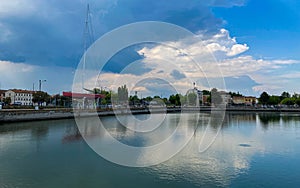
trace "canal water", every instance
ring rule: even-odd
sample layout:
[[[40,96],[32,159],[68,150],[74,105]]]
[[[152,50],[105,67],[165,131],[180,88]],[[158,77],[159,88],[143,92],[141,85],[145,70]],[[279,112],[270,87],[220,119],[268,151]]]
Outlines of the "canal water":
[[[175,129],[182,133],[176,135],[177,140],[182,135],[192,132],[192,136],[184,149],[169,160],[157,165],[141,168],[126,167],[111,162],[98,155],[86,142],[82,137],[76,125],[75,120],[58,120],[0,124],[0,188],[7,188],[17,187],[24,188],[83,187],[88,188],[93,187],[110,188],[115,187],[148,188],[211,187],[300,187],[300,115],[295,114],[263,113],[227,113],[220,130],[214,125],[214,121],[209,121],[210,114],[167,114],[160,127],[145,135],[139,135],[120,124],[120,119],[113,117],[101,117],[102,122],[106,122],[105,127],[109,134],[121,142],[134,146],[155,145],[171,135]],[[207,150],[200,152],[199,145],[205,133],[207,133],[207,138],[216,138]],[[106,138],[103,134],[86,131],[87,135]],[[134,117],[141,120],[147,119],[149,115],[138,115]],[[177,123],[181,116],[190,120],[185,123]],[[108,145],[107,150],[114,150]],[[153,114],[154,117],[159,115]]]

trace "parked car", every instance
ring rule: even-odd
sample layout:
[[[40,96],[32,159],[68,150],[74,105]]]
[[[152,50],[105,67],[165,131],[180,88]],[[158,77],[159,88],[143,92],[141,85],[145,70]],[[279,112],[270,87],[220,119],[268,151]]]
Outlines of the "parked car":
[[[23,104],[20,102],[17,102],[13,103],[13,106],[21,106]]]

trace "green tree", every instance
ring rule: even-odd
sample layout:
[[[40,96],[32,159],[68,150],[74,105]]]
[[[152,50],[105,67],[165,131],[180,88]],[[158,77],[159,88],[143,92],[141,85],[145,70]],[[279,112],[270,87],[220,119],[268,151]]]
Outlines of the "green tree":
[[[297,98],[295,101],[296,104],[300,106],[300,98]]]
[[[114,101],[116,101],[118,97],[116,96],[118,95],[113,92],[112,91],[108,92],[106,91],[105,93],[101,93],[105,95],[105,99],[104,97],[105,101],[105,104],[110,104]],[[103,101],[100,102],[103,104]]]
[[[128,90],[126,86],[126,85],[119,87],[118,90],[118,98],[119,102],[124,102],[128,101]]]
[[[292,96],[287,92],[283,92],[280,97],[281,101],[282,100],[286,98],[290,98]]]
[[[176,99],[175,95],[170,95],[169,98],[170,103],[174,105],[176,104]]]
[[[202,93],[204,95],[210,95],[211,93],[211,92],[207,90],[203,90]]]
[[[175,94],[177,95],[171,95],[169,98],[170,103],[176,106],[180,106],[181,104],[181,95],[179,94]]]
[[[269,99],[270,97],[268,93],[266,92],[264,92],[260,95],[259,102],[264,105],[268,104]]]
[[[110,93],[110,102],[116,104],[118,101],[118,94],[112,91]]]
[[[102,98],[101,100],[101,104],[104,105],[108,104],[108,102],[106,98]]]
[[[298,97],[299,99],[299,94],[295,93],[294,93],[292,97],[293,98],[297,99]]]
[[[180,99],[181,106],[187,105],[187,96],[186,95],[182,96],[184,95],[179,95]]]
[[[35,91],[37,92],[33,93],[33,97],[32,101],[35,103],[38,103],[40,105],[45,102],[48,103],[50,102],[50,95],[48,93],[41,91]]]
[[[101,92],[102,91],[98,88],[94,88],[93,90],[93,94],[100,94]]]
[[[130,96],[129,99],[129,101],[131,105],[135,105],[140,104],[140,100],[137,95],[133,95],[135,96]]]
[[[6,104],[11,104],[11,97],[7,97],[3,99],[3,102]]]
[[[147,97],[143,99],[148,102],[149,102],[153,100],[154,99],[150,96]]]
[[[164,104],[167,105],[171,104],[170,103],[169,101],[166,97],[162,99]]]
[[[295,102],[295,98],[286,98],[282,100],[281,103],[281,104],[288,105],[294,105],[296,101]]]
[[[187,99],[188,105],[196,106],[197,102],[196,104],[197,100],[196,102],[197,98],[197,94],[193,93],[190,93],[187,95]]]
[[[276,96],[272,95],[271,97],[270,95],[268,102],[266,102],[270,105],[277,105],[281,102],[280,97],[281,96]]]
[[[221,104],[223,100],[220,94],[216,88],[213,88],[211,91],[211,103],[212,103],[216,106],[220,105]]]
[[[211,95],[207,97],[207,102],[210,103],[211,103]]]
[[[233,92],[229,92],[229,95],[230,93],[231,97],[236,96],[241,96],[243,95],[238,92],[238,93]]]

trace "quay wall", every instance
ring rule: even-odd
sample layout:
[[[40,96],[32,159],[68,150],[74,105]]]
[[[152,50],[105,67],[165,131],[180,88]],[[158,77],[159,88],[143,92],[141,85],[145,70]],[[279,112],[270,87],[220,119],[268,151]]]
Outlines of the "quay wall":
[[[44,109],[40,110],[26,109],[0,109],[0,122],[16,122],[27,121],[44,120],[59,119],[63,119],[74,118],[74,116],[86,117],[91,116],[112,116],[116,114],[126,115],[131,114],[137,114],[160,113],[176,113],[181,112],[185,113],[194,112],[210,112],[213,110],[218,110],[210,107],[202,107],[198,108],[192,107],[186,107],[182,108],[178,107],[173,108],[161,108],[143,109],[145,108],[137,109],[131,109],[133,110],[125,109],[119,109],[112,111],[113,110],[100,111],[96,112],[92,110],[88,110],[77,112],[73,112],[73,109],[65,108],[67,109]],[[263,112],[296,113],[300,113],[300,108],[294,108],[268,109],[260,108],[238,107],[233,107],[235,108],[229,107],[231,108],[226,108],[226,111],[231,112]]]

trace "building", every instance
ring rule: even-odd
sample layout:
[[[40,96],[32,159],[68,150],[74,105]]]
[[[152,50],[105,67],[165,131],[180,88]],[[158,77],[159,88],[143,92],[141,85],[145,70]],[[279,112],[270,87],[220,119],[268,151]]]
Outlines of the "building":
[[[105,98],[105,95],[101,94],[93,94],[77,93],[67,92],[63,92],[63,96],[66,97],[68,97],[74,100],[69,100],[72,101],[72,105],[74,108],[81,109],[93,109],[99,106],[101,102],[101,99]]]
[[[6,97],[10,97],[11,99],[11,104],[24,105],[33,105],[32,98],[33,100],[33,91],[17,89],[6,90],[4,97],[5,95],[5,99]]]
[[[227,105],[230,104],[231,104],[231,95],[228,93],[224,91],[220,91],[219,93],[222,99],[223,103]]]
[[[257,103],[256,98],[256,97],[249,96],[245,96],[245,105],[251,106],[256,104]]]
[[[232,103],[235,105],[244,105],[245,103],[245,97],[243,96],[233,96],[232,99]]]
[[[252,106],[256,104],[257,102],[256,97],[248,96],[233,96],[232,100],[233,104],[238,105],[243,105]]]

